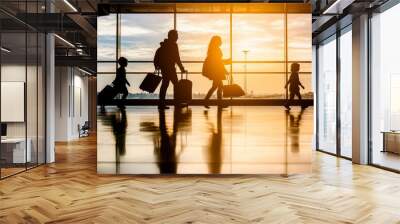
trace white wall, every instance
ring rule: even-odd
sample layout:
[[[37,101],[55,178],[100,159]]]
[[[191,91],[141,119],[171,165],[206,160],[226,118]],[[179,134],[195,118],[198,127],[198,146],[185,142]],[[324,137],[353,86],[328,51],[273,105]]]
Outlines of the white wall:
[[[78,125],[83,125],[85,121],[88,121],[88,78],[81,72],[77,69],[72,67],[56,67],[56,80],[55,87],[56,85],[55,98],[55,123],[56,127],[55,138],[56,141],[69,141],[79,138]]]
[[[22,114],[23,118],[21,122],[5,122],[7,125],[7,137],[12,138],[25,138],[27,135],[30,150],[31,149],[32,162],[44,163],[45,155],[44,157],[45,150],[44,129],[45,123],[43,111],[44,111],[44,84],[43,80],[44,76],[42,72],[41,66],[20,64],[16,63],[5,63],[1,65],[2,78],[1,82],[21,82],[25,83],[25,89],[19,90],[19,93],[23,95],[24,100],[22,108],[17,109],[9,107],[2,107],[1,109],[3,113],[13,113],[13,110],[21,110],[17,112]],[[26,89],[26,98],[24,93]],[[2,98],[7,96],[2,95]]]
[[[25,77],[26,79],[26,69],[25,64],[21,65],[15,64],[11,64],[7,65],[7,64],[1,66],[1,81],[8,82],[6,81],[11,81],[26,82]],[[7,122],[7,136],[10,137],[25,137],[25,126],[26,126],[25,122]],[[32,96],[35,94],[27,92],[27,97]],[[32,69],[33,68],[28,66],[28,70]],[[7,110],[7,108],[0,108],[3,110]],[[29,116],[28,118],[29,122],[31,120]]]

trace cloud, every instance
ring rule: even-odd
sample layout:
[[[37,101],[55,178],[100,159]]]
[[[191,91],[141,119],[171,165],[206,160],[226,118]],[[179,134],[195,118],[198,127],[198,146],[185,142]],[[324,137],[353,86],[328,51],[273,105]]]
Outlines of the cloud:
[[[243,59],[243,49],[250,50],[249,55],[249,60],[282,60],[284,55],[284,16],[281,14],[235,14],[233,18],[233,56],[239,60]],[[159,46],[159,42],[165,38],[169,29],[173,26],[173,16],[168,14],[124,14],[121,16],[122,22],[121,41],[123,54],[131,60],[152,60],[155,51]],[[214,35],[222,36],[223,42],[222,48],[225,56],[229,57],[229,15],[223,14],[177,14],[177,26],[180,38],[178,42],[183,60],[203,60],[205,56],[210,38]],[[307,15],[295,15],[291,14],[288,21],[289,31],[289,48],[297,55],[303,54],[308,56],[308,52],[311,48],[311,29],[310,22],[311,16]],[[108,17],[100,17],[102,24],[98,24],[99,28],[99,46],[105,48],[99,57],[110,57],[113,46],[115,49],[115,16]]]

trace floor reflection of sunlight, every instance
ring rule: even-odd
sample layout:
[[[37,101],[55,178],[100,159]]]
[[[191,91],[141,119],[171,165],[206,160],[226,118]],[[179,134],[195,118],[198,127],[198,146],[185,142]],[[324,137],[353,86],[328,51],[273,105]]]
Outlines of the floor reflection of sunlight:
[[[280,107],[233,107],[225,109],[214,107],[209,110],[205,110],[201,107],[192,107],[159,111],[154,107],[137,107],[128,107],[125,112],[115,109],[98,116],[98,173],[136,174],[156,174],[160,173],[171,174],[215,174],[219,173],[226,174],[256,173],[275,174],[300,173],[309,172],[311,168],[312,153],[311,149],[313,120],[313,107],[302,110],[294,108],[289,112]]]

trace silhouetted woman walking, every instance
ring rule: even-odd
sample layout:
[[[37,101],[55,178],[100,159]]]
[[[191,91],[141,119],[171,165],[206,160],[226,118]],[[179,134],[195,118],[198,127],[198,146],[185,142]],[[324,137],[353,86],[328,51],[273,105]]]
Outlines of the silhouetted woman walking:
[[[213,83],[205,98],[206,102],[205,107],[209,109],[208,101],[212,94],[217,90],[217,97],[219,101],[222,99],[223,80],[225,80],[228,73],[225,68],[224,64],[230,64],[232,59],[223,59],[223,55],[220,46],[222,45],[222,41],[220,36],[213,36],[210,41],[208,48],[207,56],[203,65],[203,69],[202,74],[214,82]]]

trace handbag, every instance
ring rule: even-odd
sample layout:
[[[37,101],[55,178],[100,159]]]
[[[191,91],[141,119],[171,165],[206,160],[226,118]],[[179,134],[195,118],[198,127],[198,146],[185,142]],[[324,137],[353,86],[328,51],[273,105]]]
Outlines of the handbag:
[[[216,61],[213,58],[207,57],[204,62],[202,68],[202,75],[206,77],[211,80],[216,80],[214,79],[220,80],[218,79],[224,80],[226,71],[224,64],[222,62]]]
[[[245,95],[245,93],[243,89],[237,84],[235,84],[234,85],[233,80],[229,80],[231,81],[230,83],[232,84],[224,85],[223,88],[223,97],[229,98],[236,97],[240,97]],[[228,76],[229,78],[229,75]]]
[[[139,87],[140,89],[147,92],[152,93],[154,92],[160,83],[162,79],[161,75],[159,70],[157,70],[153,73],[148,73],[142,82]]]
[[[208,79],[212,79],[211,78],[213,74],[212,73],[210,62],[210,59],[207,57],[204,62],[202,68],[202,75],[208,78]]]

